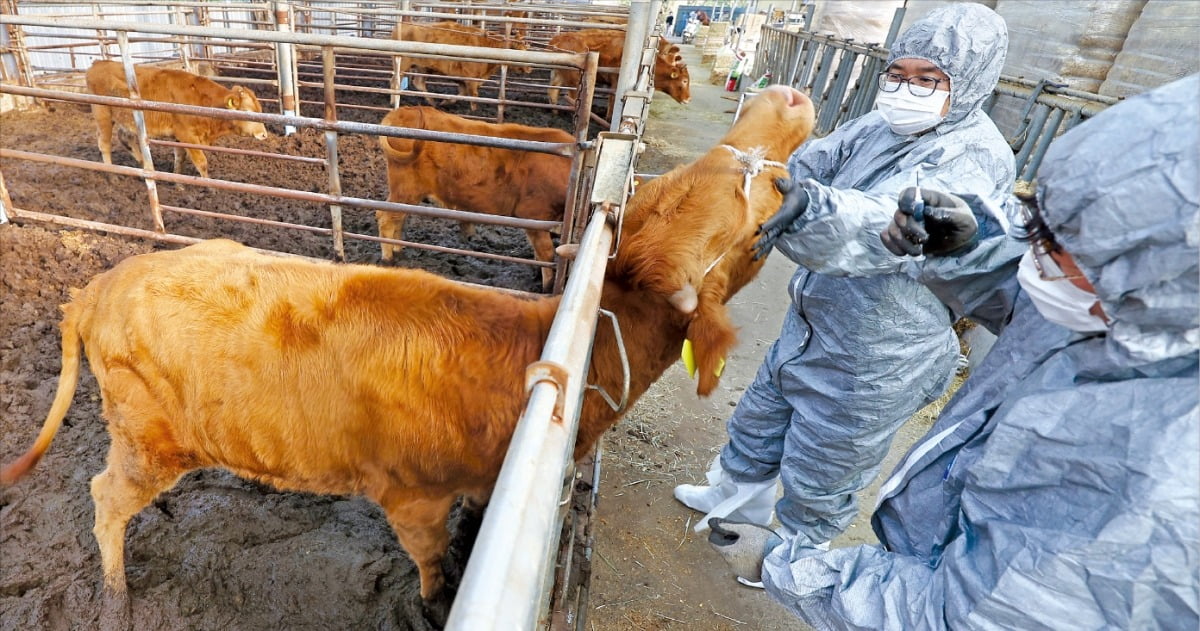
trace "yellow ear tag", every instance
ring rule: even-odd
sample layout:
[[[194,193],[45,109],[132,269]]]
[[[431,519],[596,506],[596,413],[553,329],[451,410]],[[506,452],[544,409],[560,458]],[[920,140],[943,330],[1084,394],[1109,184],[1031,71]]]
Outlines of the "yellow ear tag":
[[[690,340],[685,338],[682,348],[681,357],[689,377],[694,379],[696,372],[696,363],[693,346]],[[726,364],[725,359],[721,357],[714,372],[715,376],[720,377]]]
[[[235,100],[233,96],[229,96],[227,100],[227,108],[230,109],[235,109],[236,105]]]

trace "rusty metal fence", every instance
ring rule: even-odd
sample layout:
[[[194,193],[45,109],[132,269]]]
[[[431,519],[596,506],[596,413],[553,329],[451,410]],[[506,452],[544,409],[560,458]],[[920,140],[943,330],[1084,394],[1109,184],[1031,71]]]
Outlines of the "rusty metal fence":
[[[809,94],[816,106],[817,118],[814,135],[825,135],[844,123],[872,110],[877,92],[876,76],[885,68],[890,46],[898,33],[906,9],[900,8],[896,12],[884,43],[861,43],[827,34],[819,34],[807,29],[791,30],[775,26],[764,26],[751,76],[760,76],[769,71],[775,83],[789,85]],[[1116,102],[1115,98],[1071,89],[1045,80],[1037,81],[1003,75],[997,87],[983,107],[991,115],[998,102],[1008,101],[1021,113],[1017,122],[998,121],[998,125],[1015,152],[1018,187],[1027,187],[1035,178],[1037,170],[1051,141],[1059,135]]]
[[[0,159],[92,170],[140,179],[145,185],[154,227],[149,230],[16,207],[5,186],[4,169],[0,168],[0,222],[38,222],[185,244],[213,235],[190,236],[170,231],[172,215],[195,215],[227,221],[259,223],[328,237],[341,260],[346,240],[381,242],[531,264],[540,262],[353,233],[343,228],[342,213],[381,210],[530,229],[559,229],[562,242],[580,245],[568,279],[566,262],[558,261],[555,289],[564,293],[540,363],[528,371],[528,407],[520,419],[451,615],[447,629],[571,629],[583,619],[587,580],[569,576],[587,564],[571,558],[581,541],[590,550],[590,526],[560,498],[575,491],[575,480],[598,472],[577,471],[571,458],[593,334],[602,314],[620,333],[616,319],[599,308],[601,280],[614,242],[614,231],[630,191],[646,113],[651,98],[656,40],[651,31],[662,2],[633,0],[628,13],[607,9],[594,11],[629,34],[617,88],[619,105],[607,131],[589,138],[589,122],[598,56],[557,51],[484,49],[397,41],[381,37],[404,11],[378,9],[379,2],[245,3],[108,1],[125,20],[93,14],[96,4],[36,2],[47,11],[20,13],[15,0],[1,0],[0,99],[129,107],[144,160],[140,166],[121,166],[13,147],[0,147]],[[341,119],[337,94],[352,89],[391,96],[392,88],[340,84],[348,76],[382,78],[353,67],[356,58],[397,56],[442,57],[579,70],[572,143],[548,143],[410,129]],[[347,134],[432,140],[562,155],[572,159],[567,212],[561,224],[352,197],[341,193],[338,138]],[[324,156],[298,156],[153,140],[147,136],[144,110],[259,122],[289,131],[316,130],[324,140]],[[195,71],[210,63],[245,71],[221,80],[274,90],[273,110],[256,113],[142,100],[139,96],[134,63],[165,63]],[[299,190],[157,171],[149,149],[151,144],[248,154],[266,159],[321,165],[329,178],[324,191]],[[163,182],[310,202],[328,208],[329,223],[323,226],[292,224],[160,203],[157,192]],[[120,59],[130,90],[130,99],[86,94],[79,74],[96,58]],[[571,26],[561,15],[587,16],[588,5],[521,5],[537,9],[530,24],[547,32]],[[411,13],[431,17],[448,5],[413,3]],[[502,14],[479,17],[509,29],[520,22]],[[301,101],[300,87],[320,89],[322,101]],[[320,106],[323,116],[301,115],[304,105]],[[501,3],[484,9],[512,8]]]
[[[346,239],[388,243],[545,267],[551,264],[512,256],[386,239],[373,235],[347,232],[342,225],[344,210],[366,211],[381,210],[535,230],[555,229],[567,243],[577,239],[584,155],[590,146],[588,125],[596,56],[560,52],[484,49],[340,36],[292,33],[287,30],[254,30],[125,22],[53,16],[2,15],[0,24],[46,40],[65,31],[99,33],[91,42],[93,58],[101,58],[111,38],[115,56],[126,64],[131,92],[136,95],[135,79],[129,69],[135,61],[154,60],[196,65],[207,59],[227,65],[243,64],[243,73],[272,72],[271,78],[222,77],[229,82],[272,86],[281,97],[274,102],[280,113],[249,113],[176,104],[139,101],[139,109],[201,115],[221,119],[252,120],[281,127],[289,133],[302,128],[318,129],[325,137],[326,155],[319,158],[194,145],[148,138],[140,110],[133,115],[144,160],[140,168],[103,164],[71,157],[46,155],[9,147],[0,149],[0,157],[71,166],[141,178],[147,187],[153,232],[78,219],[49,216],[34,209],[17,209],[6,199],[6,215],[185,243],[198,239],[170,232],[163,212],[211,216],[235,222],[258,222],[253,218],[193,208],[168,206],[159,202],[158,183],[171,182],[317,203],[329,207],[330,221],[326,226],[283,224],[279,226],[329,236],[338,259],[345,260]],[[573,110],[575,143],[569,145],[442,133],[339,120],[339,110],[355,106],[336,102],[338,92],[388,93],[387,87],[345,85],[338,62],[367,55],[384,56],[400,53],[415,57],[440,57],[528,64],[549,68],[579,69],[582,83],[575,88],[586,97],[578,100]],[[347,133],[444,141],[564,155],[573,159],[571,192],[564,220],[560,223],[501,217],[464,209],[445,209],[342,196],[337,155],[338,135]],[[324,165],[329,182],[324,192],[294,190],[157,171],[149,156],[149,145],[198,148],[206,151],[248,153],[268,159]],[[21,81],[0,83],[0,94],[81,104],[130,105],[132,100],[83,93],[78,69],[29,64],[20,71]],[[165,57],[153,52],[134,59],[135,42],[171,42],[176,53],[193,47],[222,48],[250,54],[248,59],[227,55]],[[298,57],[296,50],[315,51],[314,72],[296,75],[287,71]],[[319,90],[324,100],[301,102],[298,88],[309,87]],[[84,58],[84,49],[76,40],[65,43],[75,61]],[[323,116],[299,116],[299,104],[322,108]],[[557,288],[562,288],[564,264],[559,263]],[[390,108],[378,105],[379,117]]]

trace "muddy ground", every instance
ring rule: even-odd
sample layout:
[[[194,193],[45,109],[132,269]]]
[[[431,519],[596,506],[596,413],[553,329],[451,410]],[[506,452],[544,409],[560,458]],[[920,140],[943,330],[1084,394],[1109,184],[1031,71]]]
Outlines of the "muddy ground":
[[[131,520],[125,542],[134,629],[179,630],[428,629],[418,605],[416,569],[401,549],[380,508],[362,498],[285,493],[213,469],[192,473]],[[101,609],[101,562],[92,533],[93,510],[88,481],[103,469],[108,442],[95,379],[85,370],[72,408],[45,458],[29,476],[0,493],[0,630],[95,629]],[[0,226],[0,461],[9,462],[30,447],[53,398],[60,361],[57,307],[69,299],[69,291],[128,256],[170,247],[143,240],[27,222]],[[152,230],[145,184],[134,178],[17,160],[0,163],[13,204],[19,208]],[[99,162],[91,112],[78,105],[59,103],[43,108],[0,116],[0,146]],[[316,204],[163,183],[158,190],[164,204],[328,228],[328,210]],[[335,255],[329,237],[252,224],[221,222],[208,218],[168,213],[168,231],[195,237],[227,237],[258,247],[330,260]],[[395,265],[422,268],[465,281],[528,291],[540,289],[540,272],[535,267],[406,248]],[[324,192],[328,182],[322,166],[210,152],[210,173],[213,178]],[[456,222],[412,217],[404,237],[412,241],[527,257],[533,254],[523,230],[481,226],[473,238],[463,239]],[[386,199],[386,166],[374,137],[342,135],[339,146],[342,187],[346,196]],[[324,138],[310,129],[264,141],[228,136],[218,145],[323,158]],[[509,121],[570,129],[570,116],[510,108]],[[375,234],[374,212],[345,209],[345,228],[354,233]],[[345,246],[349,262],[379,263],[378,245],[350,239]],[[470,542],[459,541],[446,563],[449,583],[457,583]],[[377,123],[383,112],[340,108],[339,118]],[[339,102],[384,104],[381,97],[339,95]],[[171,169],[171,149],[154,149],[157,168]],[[114,146],[115,164],[137,166],[128,152]],[[319,105],[307,105],[302,114],[320,116]],[[301,95],[320,102],[319,93]],[[466,105],[448,109],[466,114]],[[456,531],[457,510],[449,526]]]

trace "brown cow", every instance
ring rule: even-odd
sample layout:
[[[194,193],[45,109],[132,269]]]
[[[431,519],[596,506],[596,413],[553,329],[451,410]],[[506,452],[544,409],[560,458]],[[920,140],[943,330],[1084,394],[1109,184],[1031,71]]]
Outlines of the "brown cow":
[[[599,67],[620,67],[626,33],[619,31],[590,29],[563,33],[549,40],[549,46],[572,52],[596,51],[599,56]],[[655,58],[654,73],[655,89],[664,92],[680,103],[685,104],[690,101],[690,75],[677,46],[660,39],[659,50]],[[563,69],[552,69],[548,99],[551,104],[557,104],[561,85],[577,86],[580,80],[578,71]],[[601,73],[597,75],[597,85],[616,86],[617,74]],[[574,98],[568,93],[565,98],[569,103],[574,104]]]
[[[490,35],[485,30],[449,21],[421,24],[400,21],[393,31],[392,39],[406,41],[492,48],[522,50],[527,48],[523,39],[505,39]],[[397,61],[398,73],[405,74],[412,71],[441,74],[460,81],[458,94],[478,97],[479,85],[489,78],[504,64],[478,61],[465,61],[437,58],[422,58],[398,56]],[[410,79],[417,90],[427,93],[425,77],[414,76]],[[524,65],[509,65],[512,70],[528,73],[533,69]],[[478,110],[478,103],[472,101],[469,106],[472,111]],[[433,97],[425,97],[430,106],[435,104]]]
[[[538,360],[562,296],[527,299],[505,292],[461,284],[422,271],[327,263],[265,255],[223,239],[176,250],[130,257],[74,293],[62,319],[62,370],[54,402],[32,449],[0,472],[0,483],[10,484],[34,466],[48,447],[70,406],[78,378],[82,345],[100,388],[111,440],[107,466],[91,483],[109,614],[128,614],[123,539],[128,520],[191,469],[217,466],[282,489],[366,496],[381,504],[400,541],[420,569],[421,595],[431,612],[444,612],[442,561],[447,545],[446,517],[459,496],[483,503],[490,495],[525,401],[524,367]],[[786,171],[770,166],[752,181],[747,197],[745,167],[727,147],[717,147],[697,161],[644,184],[628,204],[618,252],[603,281],[601,305],[619,318],[628,360],[629,408],[678,357],[685,337],[696,347],[702,396],[717,386],[716,366],[736,340],[724,303],[759,271],[750,249],[756,228],[781,204],[771,178]],[[792,89],[774,85],[753,98],[722,143],[751,154],[756,147],[770,160],[784,161],[814,124],[812,102]],[[613,327],[598,327],[586,381],[612,393],[621,390],[625,370]],[[621,415],[590,389],[584,396],[574,457],[580,459]]]
[[[262,108],[255,95],[241,86],[228,89],[209,79],[181,70],[136,65],[135,73],[142,100],[184,104],[260,113]],[[180,142],[209,145],[225,135],[234,134],[253,137],[261,141],[270,135],[261,122],[229,120],[145,110],[144,115],[147,135],[156,138],[174,138]],[[113,61],[97,60],[86,73],[86,84],[89,92],[95,95],[129,97],[123,64]],[[112,164],[111,153],[114,107],[93,104],[92,109],[98,129],[98,144],[104,164]],[[186,152],[201,177],[208,177],[207,160],[203,150],[188,148]],[[134,128],[131,109],[117,107],[115,113],[117,127],[131,133]],[[176,146],[174,150],[174,173],[181,173],[183,149]],[[127,144],[138,164],[142,162],[140,146],[136,141]]]
[[[467,145],[381,137],[380,143],[387,159],[388,201],[411,204],[432,202],[444,207],[529,219],[561,221],[564,213],[571,162],[570,158],[554,155]],[[496,137],[559,143],[574,143],[574,137],[565,131],[514,124],[498,124],[468,119],[431,108],[414,106],[395,109],[380,122],[385,125]],[[380,237],[401,240],[407,214],[398,212],[376,211]],[[553,260],[554,247],[550,234],[546,231],[526,230],[536,258],[548,262]],[[382,243],[382,259],[389,262],[402,246]],[[553,278],[553,269],[543,267],[543,288],[549,291]]]

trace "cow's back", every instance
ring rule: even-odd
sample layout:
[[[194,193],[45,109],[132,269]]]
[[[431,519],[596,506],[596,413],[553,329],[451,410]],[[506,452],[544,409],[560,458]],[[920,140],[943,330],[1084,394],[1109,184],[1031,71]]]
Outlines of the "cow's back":
[[[406,479],[434,485],[493,477],[520,411],[521,370],[498,367],[508,361],[519,367],[536,360],[554,311],[554,300],[527,310],[517,305],[519,298],[466,286],[423,272],[304,261],[256,253],[230,241],[212,241],[181,250],[132,257],[96,279],[71,302],[92,369],[108,399],[133,403],[140,413],[109,421],[137,426],[112,429],[155,438],[155,451],[191,467],[222,465],[235,472],[287,488],[336,493],[357,492],[405,472]],[[493,391],[479,397],[479,383]],[[491,339],[503,330],[506,340]]]
[[[425,143],[425,149],[441,154],[432,158],[438,178],[438,187],[444,202],[454,208],[469,209],[490,209],[499,214],[520,216],[519,209],[541,208],[540,218],[561,219],[570,172],[571,158],[534,152],[441,143]],[[562,143],[574,143],[574,137],[565,131],[510,123],[498,124],[472,120],[436,112],[426,116],[426,129],[531,141]]]

